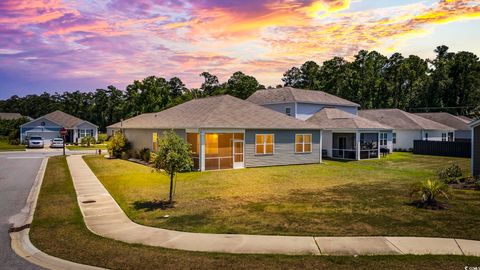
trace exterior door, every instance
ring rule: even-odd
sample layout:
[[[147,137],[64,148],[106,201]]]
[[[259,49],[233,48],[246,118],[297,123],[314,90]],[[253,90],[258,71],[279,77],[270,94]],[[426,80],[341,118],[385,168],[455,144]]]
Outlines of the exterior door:
[[[346,137],[342,137],[344,136],[340,137],[339,138],[339,145],[338,143],[339,149],[345,150],[343,149],[346,149]]]
[[[233,168],[235,169],[240,168],[244,168],[244,142],[241,140],[233,140],[233,145],[232,149],[233,153]]]

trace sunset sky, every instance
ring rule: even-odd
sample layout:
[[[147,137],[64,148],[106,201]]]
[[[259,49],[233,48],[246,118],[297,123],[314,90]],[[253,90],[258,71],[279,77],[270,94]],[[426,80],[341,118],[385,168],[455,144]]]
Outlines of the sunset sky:
[[[262,85],[280,84],[283,72],[308,60],[320,63],[335,56],[350,58],[360,49],[377,50],[388,56],[396,50],[406,55],[413,54],[432,58],[434,47],[445,44],[453,51],[467,50],[480,55],[480,0],[430,0],[422,1],[404,0],[323,0],[319,1],[277,0],[258,1],[238,0],[190,1],[178,0],[164,1],[160,0],[64,1],[57,0],[29,1],[0,0],[0,99],[15,95],[74,90],[91,91],[112,84],[122,89],[134,80],[153,75],[168,78],[178,76],[190,87],[200,87],[200,72],[208,71],[216,75],[223,81],[237,70],[255,76]]]

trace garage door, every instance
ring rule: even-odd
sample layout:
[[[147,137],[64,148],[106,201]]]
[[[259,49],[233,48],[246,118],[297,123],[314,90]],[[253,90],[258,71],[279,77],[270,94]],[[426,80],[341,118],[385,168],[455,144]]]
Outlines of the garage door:
[[[35,136],[39,136],[43,138],[46,142],[49,141],[54,138],[59,137],[59,132],[49,131],[44,131],[42,132],[26,132],[27,136],[30,137]]]

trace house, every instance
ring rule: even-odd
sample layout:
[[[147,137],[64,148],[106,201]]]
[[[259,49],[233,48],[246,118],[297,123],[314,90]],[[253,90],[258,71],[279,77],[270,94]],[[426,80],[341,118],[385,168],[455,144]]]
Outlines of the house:
[[[98,140],[98,126],[86,121],[58,110],[33,120],[20,126],[20,140],[23,142],[26,137],[33,136],[40,136],[45,140],[49,140],[60,136],[59,131],[63,128],[67,129],[66,143],[79,143],[82,137],[91,136]]]
[[[320,163],[321,159],[321,129],[317,126],[228,95],[224,95],[192,100],[160,112],[142,114],[107,127],[108,134],[120,130],[136,151],[147,147],[156,152],[159,138],[165,130],[173,130],[187,142],[192,145],[192,158],[194,162],[194,169],[202,171],[211,170],[280,165]]]
[[[19,113],[0,113],[0,119],[3,120],[15,120],[23,118],[26,118],[30,120],[32,119],[29,117],[23,116]]]
[[[469,124],[469,126],[471,129],[471,171],[473,176],[480,177],[480,119],[479,119],[475,121],[474,121]]]
[[[323,108],[305,121],[317,125],[323,130],[322,135],[323,156],[334,158],[355,160],[375,158],[379,158],[380,154],[381,148],[387,149],[389,153],[393,150],[392,139],[392,129],[388,126],[361,117],[336,108]]]
[[[390,153],[393,149],[392,142],[392,130],[386,125],[375,122],[361,117],[357,115],[360,105],[355,103],[321,91],[300,89],[289,87],[283,87],[283,88],[260,90],[251,95],[247,100],[251,102],[265,107],[308,122],[316,125],[323,130],[322,137],[323,155],[327,157],[356,160],[380,157],[381,148],[386,148]]]
[[[356,114],[360,105],[333,95],[320,91],[299,89],[290,87],[279,88],[262,90],[257,91],[246,100],[273,110],[302,120],[306,120],[322,109],[325,108],[336,108],[352,114]]]
[[[442,124],[450,127],[454,128],[454,141],[465,141],[470,142],[471,138],[471,131],[469,125],[473,120],[463,116],[457,116],[444,112],[434,112],[432,113],[416,113],[414,114]]]
[[[393,130],[393,139],[392,137],[393,148],[397,150],[413,150],[414,140],[448,141],[453,141],[455,129],[445,125],[399,109],[375,109],[371,110],[359,110],[359,116],[390,126]]]

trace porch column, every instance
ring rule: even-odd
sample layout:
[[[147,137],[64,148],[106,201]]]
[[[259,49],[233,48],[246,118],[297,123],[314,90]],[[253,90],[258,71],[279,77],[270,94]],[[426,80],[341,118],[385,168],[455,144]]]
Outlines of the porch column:
[[[322,157],[323,153],[323,130],[320,130],[320,139],[319,143],[320,151],[319,149],[320,153],[320,163],[322,163],[323,155]],[[312,139],[313,141],[313,138]]]
[[[360,132],[358,131],[356,131],[356,139],[355,137],[356,141],[356,160],[360,160]]]
[[[201,130],[200,131],[200,136],[199,159],[199,167],[200,171],[205,171],[205,131]]]
[[[380,159],[381,150],[380,147],[380,134],[382,133],[378,132],[377,137],[377,149],[378,147],[377,151],[378,151],[377,155],[378,157],[376,158]],[[387,145],[388,143],[388,138],[387,140]]]

